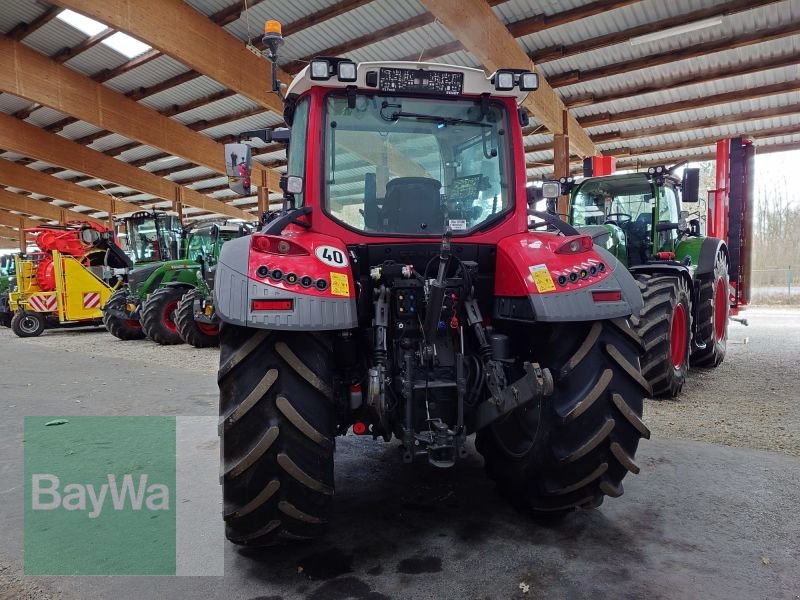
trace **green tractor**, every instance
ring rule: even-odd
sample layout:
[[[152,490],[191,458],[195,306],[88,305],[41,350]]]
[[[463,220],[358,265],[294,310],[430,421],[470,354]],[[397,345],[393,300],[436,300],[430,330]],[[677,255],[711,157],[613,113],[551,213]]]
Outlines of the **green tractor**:
[[[699,199],[699,169],[684,168],[680,180],[674,174],[685,162],[669,168],[662,166],[651,167],[645,172],[588,177],[576,183],[565,177],[542,194],[549,199],[569,193],[568,221],[580,232],[590,235],[595,243],[611,252],[636,278],[644,299],[644,307],[631,321],[644,342],[645,352],[642,358],[642,373],[651,385],[654,397],[674,398],[681,392],[690,365],[705,368],[717,367],[725,358],[730,314],[748,301],[740,292],[746,279],[745,268],[750,262],[744,255],[749,244],[735,244],[733,253],[727,240],[729,227],[717,228],[718,237],[707,237],[701,231],[701,218],[690,219],[683,206],[696,206]],[[731,196],[731,203],[709,208],[721,210],[740,229],[736,239],[746,240],[748,236],[742,215],[748,214],[748,186],[743,185],[740,200]],[[557,277],[557,285],[579,281],[586,276],[584,270],[573,270]],[[751,180],[752,164],[750,160],[748,169],[742,169]],[[717,193],[717,204],[723,195]]]
[[[117,235],[120,246],[134,262],[133,268],[127,272],[127,283],[114,293],[103,308],[103,320],[107,330],[122,341],[149,337],[160,344],[181,343],[174,320],[174,313],[181,295],[188,289],[194,287],[196,280],[195,272],[201,267],[197,262],[182,258],[183,230],[178,217],[161,212],[137,212],[117,221]],[[177,290],[181,293],[159,293],[162,289]]]
[[[104,322],[109,332],[123,340],[148,338],[162,345],[174,345],[186,341],[198,347],[214,345],[218,336],[209,282],[223,241],[249,233],[247,226],[229,225],[224,222],[209,222],[184,228],[177,217],[157,212],[140,212],[120,220],[117,227],[120,244],[134,261],[134,267],[127,274],[127,283],[110,298],[104,309]]]
[[[0,326],[10,327],[11,321],[13,315],[9,305],[9,293],[14,288],[16,280],[15,275],[15,262],[13,254],[0,256]]]
[[[219,319],[215,312],[212,293],[215,270],[221,247],[227,241],[252,233],[252,229],[249,225],[208,222],[199,225],[188,232],[187,241],[187,256],[196,260],[201,267],[195,273],[195,287],[186,290],[177,306],[175,313],[175,322],[179,334],[183,341],[197,348],[216,346],[219,342]]]

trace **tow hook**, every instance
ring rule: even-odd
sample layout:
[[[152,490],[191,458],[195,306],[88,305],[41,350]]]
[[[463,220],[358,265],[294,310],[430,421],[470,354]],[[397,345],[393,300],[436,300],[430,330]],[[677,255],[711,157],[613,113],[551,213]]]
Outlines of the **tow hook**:
[[[551,395],[554,389],[552,375],[548,368],[541,368],[539,363],[524,363],[525,374],[517,380],[505,386],[490,398],[482,403],[477,408],[475,424],[476,429],[481,429],[500,417],[533,401],[540,401],[543,397]]]

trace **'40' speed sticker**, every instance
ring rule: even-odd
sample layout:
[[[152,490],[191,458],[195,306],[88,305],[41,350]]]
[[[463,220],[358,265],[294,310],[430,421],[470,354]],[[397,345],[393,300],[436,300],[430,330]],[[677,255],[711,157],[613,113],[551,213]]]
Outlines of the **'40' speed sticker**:
[[[315,254],[318,259],[325,264],[332,267],[347,267],[349,263],[346,253],[335,247],[326,245],[316,247]]]

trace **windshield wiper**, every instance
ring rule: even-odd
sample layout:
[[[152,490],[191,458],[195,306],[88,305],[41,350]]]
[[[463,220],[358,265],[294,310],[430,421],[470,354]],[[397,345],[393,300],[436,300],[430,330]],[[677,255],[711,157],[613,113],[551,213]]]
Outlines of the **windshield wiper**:
[[[493,125],[477,121],[452,117],[447,117],[418,113],[411,113],[400,110],[388,114],[384,114],[384,109],[391,108],[401,109],[401,105],[397,104],[390,104],[387,102],[383,102],[380,112],[381,119],[392,122],[400,118],[412,118],[420,120],[436,121],[438,123],[443,123],[447,125],[452,125],[463,124],[488,128],[492,128]]]

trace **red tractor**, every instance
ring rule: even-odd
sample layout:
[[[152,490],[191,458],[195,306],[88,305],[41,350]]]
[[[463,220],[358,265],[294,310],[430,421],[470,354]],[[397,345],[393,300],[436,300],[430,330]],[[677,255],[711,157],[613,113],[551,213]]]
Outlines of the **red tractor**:
[[[285,98],[285,119],[292,130],[246,132],[242,137],[289,142],[284,209],[270,216],[260,232],[225,243],[216,268],[215,307],[222,321],[219,375],[224,515],[227,539],[239,544],[264,545],[319,536],[330,516],[334,487],[334,437],[348,433],[398,441],[404,463],[425,456],[433,467],[447,468],[466,455],[466,437],[474,434],[488,474],[515,505],[534,513],[557,516],[621,495],[624,475],[640,471],[633,459],[640,439],[650,434],[640,418],[648,387],[639,370],[640,343],[628,320],[643,304],[635,279],[611,255],[562,220],[538,212],[553,231],[529,231],[522,129],[528,118],[519,105],[538,83],[535,73],[501,69],[488,77],[478,69],[426,63],[357,63],[325,57],[315,60],[294,79]],[[226,147],[231,185],[243,192],[237,163],[251,164],[247,145]],[[553,273],[578,272],[567,286],[555,286]]]

